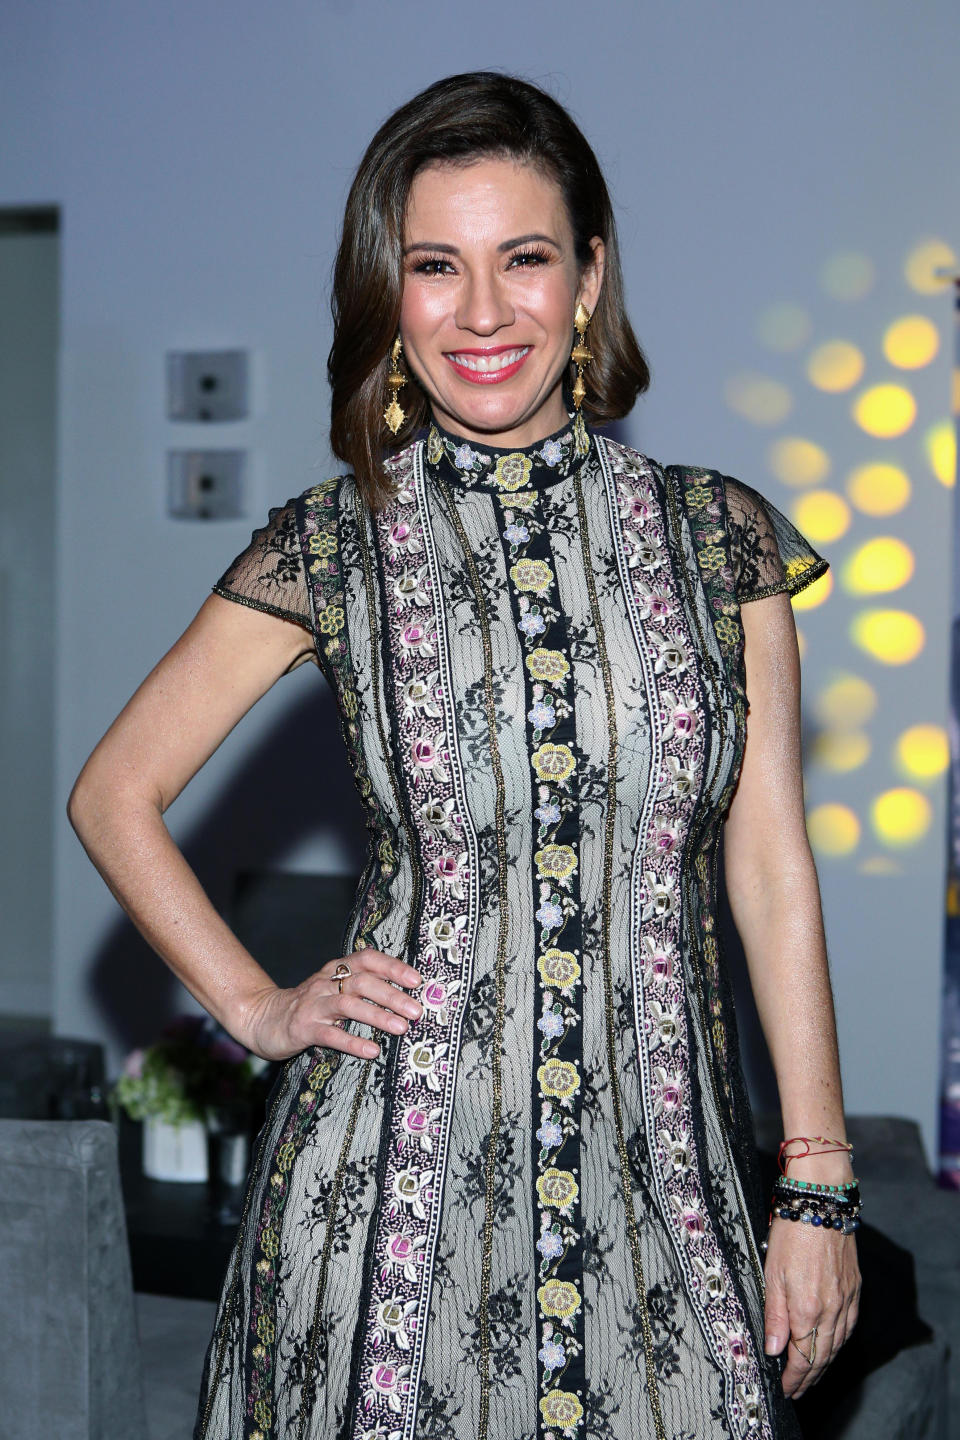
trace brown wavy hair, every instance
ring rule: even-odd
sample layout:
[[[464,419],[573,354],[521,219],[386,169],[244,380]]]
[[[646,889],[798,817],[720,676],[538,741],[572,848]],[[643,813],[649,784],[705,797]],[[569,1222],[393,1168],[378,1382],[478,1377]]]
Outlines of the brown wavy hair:
[[[386,431],[382,416],[388,393],[389,354],[399,326],[403,277],[403,236],[409,192],[417,173],[431,163],[466,164],[482,157],[510,158],[534,166],[557,182],[564,196],[581,268],[593,259],[589,241],[598,235],[605,244],[604,278],[588,336],[593,359],[587,372],[588,392],[582,408],[589,422],[600,425],[624,417],[650,382],[649,367],[626,316],[615,222],[607,186],[590,145],[565,109],[543,90],[514,76],[482,71],[455,75],[436,82],[394,112],[373,136],[349,191],[334,271],[332,297],[334,332],[327,366],[332,395],[330,438],[334,452],[352,467],[367,505],[377,509],[387,501],[391,488],[382,465],[385,454],[405,446],[430,417],[426,396],[411,376],[401,398],[407,419],[395,437]]]

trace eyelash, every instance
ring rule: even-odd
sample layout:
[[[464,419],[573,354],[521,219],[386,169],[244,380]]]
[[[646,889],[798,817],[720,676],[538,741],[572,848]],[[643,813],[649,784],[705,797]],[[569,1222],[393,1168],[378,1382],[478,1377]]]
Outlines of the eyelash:
[[[548,263],[551,257],[545,249],[540,247],[532,247],[514,253],[510,258],[510,265],[519,260],[526,262],[534,261],[535,265],[524,264],[516,268],[537,268],[542,264]],[[430,267],[446,265],[450,263],[447,257],[443,256],[426,257],[414,265],[414,273],[430,276],[437,276],[441,272]]]

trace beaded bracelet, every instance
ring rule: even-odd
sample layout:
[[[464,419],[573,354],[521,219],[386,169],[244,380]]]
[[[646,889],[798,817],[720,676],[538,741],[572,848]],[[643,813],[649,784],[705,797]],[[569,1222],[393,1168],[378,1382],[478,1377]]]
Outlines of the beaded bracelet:
[[[777,1184],[774,1188],[771,1204],[771,1223],[774,1216],[813,1225],[817,1228],[832,1229],[844,1234],[850,1234],[861,1226],[860,1216],[861,1210],[859,1189],[845,1196],[837,1195],[821,1196],[808,1192],[802,1192]]]
[[[777,1176],[776,1186],[779,1190],[830,1197],[835,1196],[842,1199],[851,1196],[853,1191],[859,1191],[859,1182],[856,1178],[842,1184],[831,1185],[824,1182],[810,1181],[803,1181],[793,1177]]]

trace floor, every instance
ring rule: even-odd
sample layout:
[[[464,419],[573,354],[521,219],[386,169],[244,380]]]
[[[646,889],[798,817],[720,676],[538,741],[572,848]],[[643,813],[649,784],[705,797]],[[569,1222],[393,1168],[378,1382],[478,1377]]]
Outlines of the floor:
[[[145,1402],[149,1440],[190,1440],[194,1426],[204,1358],[213,1329],[216,1308],[213,1302],[137,1293],[135,1297],[144,1378]]]

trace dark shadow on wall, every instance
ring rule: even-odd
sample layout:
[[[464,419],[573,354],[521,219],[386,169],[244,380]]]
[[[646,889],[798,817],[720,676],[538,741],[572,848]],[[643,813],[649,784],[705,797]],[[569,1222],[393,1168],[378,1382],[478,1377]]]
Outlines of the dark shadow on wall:
[[[337,830],[359,876],[365,862],[367,837],[361,804],[353,784],[331,694],[325,684],[318,684],[271,728],[232,775],[228,785],[181,847],[219,913],[229,916],[240,876],[279,868],[286,854],[320,825]],[[128,1049],[153,1041],[167,1020],[184,1009],[185,996],[179,981],[122,914],[89,968],[89,987],[116,1041]],[[305,947],[319,943],[309,931],[304,936]],[[318,953],[313,969],[331,956]]]

